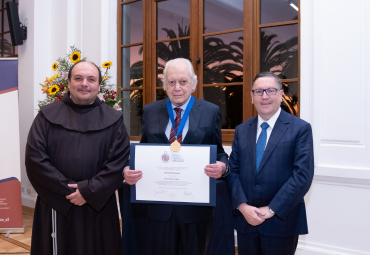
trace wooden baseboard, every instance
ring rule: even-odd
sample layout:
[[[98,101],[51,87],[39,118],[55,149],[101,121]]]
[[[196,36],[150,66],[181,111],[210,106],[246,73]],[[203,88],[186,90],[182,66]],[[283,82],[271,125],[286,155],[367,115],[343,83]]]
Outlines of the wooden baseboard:
[[[22,204],[22,211],[25,213],[32,215],[34,215],[34,213],[35,209],[30,207],[24,206]]]

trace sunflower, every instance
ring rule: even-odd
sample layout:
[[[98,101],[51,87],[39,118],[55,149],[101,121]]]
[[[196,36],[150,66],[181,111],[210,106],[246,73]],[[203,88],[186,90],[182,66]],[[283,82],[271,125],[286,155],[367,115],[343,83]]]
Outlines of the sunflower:
[[[112,62],[110,61],[106,61],[108,62],[104,62],[102,65],[103,68],[109,68],[112,64]]]
[[[80,61],[81,55],[80,53],[76,51],[77,52],[72,52],[72,54],[70,56],[70,61],[74,63],[74,64]]]
[[[58,67],[58,65],[55,61],[54,64],[52,66],[53,71],[56,71]]]
[[[55,95],[59,90],[59,89],[58,85],[55,84],[53,85],[48,89],[49,95]]]

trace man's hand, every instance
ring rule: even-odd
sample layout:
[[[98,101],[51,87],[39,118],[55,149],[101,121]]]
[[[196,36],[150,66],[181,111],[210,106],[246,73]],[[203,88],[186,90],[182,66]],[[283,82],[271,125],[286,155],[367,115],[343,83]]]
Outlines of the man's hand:
[[[274,216],[276,214],[271,213],[270,210],[269,206],[267,206],[263,207],[257,208],[262,212],[264,213],[260,215],[260,213],[258,216],[263,219],[265,219],[265,220],[270,218]]]
[[[265,213],[260,210],[261,209],[249,205],[245,203],[244,203],[240,205],[239,205],[238,209],[243,215],[246,220],[250,225],[255,226],[262,224],[262,223],[266,220],[260,217],[265,215]]]
[[[81,206],[85,204],[86,202],[86,201],[82,196],[79,191],[78,186],[77,184],[69,184],[67,185],[71,188],[73,188],[77,190],[73,193],[65,197],[72,203],[78,206]]]
[[[130,170],[129,166],[128,168],[127,166],[123,171],[125,182],[129,184],[129,185],[133,185],[137,183],[142,177],[142,171],[140,170]]]
[[[204,169],[206,175],[215,179],[217,179],[221,177],[225,174],[226,168],[226,164],[220,161],[216,161],[216,163],[207,165]]]

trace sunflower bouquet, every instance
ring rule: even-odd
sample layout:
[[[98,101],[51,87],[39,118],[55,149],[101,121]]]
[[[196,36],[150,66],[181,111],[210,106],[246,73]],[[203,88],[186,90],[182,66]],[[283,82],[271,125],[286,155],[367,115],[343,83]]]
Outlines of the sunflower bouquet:
[[[58,101],[62,99],[63,95],[69,91],[68,86],[68,73],[71,67],[77,62],[87,60],[87,58],[81,56],[81,51],[74,46],[70,46],[70,52],[63,58],[58,58],[56,62],[52,64],[52,69],[58,73],[49,78],[47,76],[43,83],[39,83],[42,87],[41,89],[44,95],[46,93],[46,99],[38,102],[39,107]],[[102,73],[102,82],[100,88],[100,92],[98,96],[100,100],[117,110],[123,110],[119,105],[121,101],[120,98],[115,90],[115,85],[107,83],[109,79],[108,72],[109,68],[112,66],[112,62],[108,61],[102,64],[102,67],[105,69]]]

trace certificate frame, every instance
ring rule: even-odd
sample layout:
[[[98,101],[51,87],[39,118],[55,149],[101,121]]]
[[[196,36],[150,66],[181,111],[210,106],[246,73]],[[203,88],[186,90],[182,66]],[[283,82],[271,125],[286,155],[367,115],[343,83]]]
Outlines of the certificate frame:
[[[133,203],[163,204],[182,205],[205,206],[212,206],[212,207],[216,206],[216,179],[209,177],[209,203],[184,202],[163,201],[141,200],[136,200],[136,185],[130,185],[130,202]],[[135,156],[136,146],[167,146],[170,151],[170,144],[164,144],[142,143],[132,143],[130,146],[130,169],[135,170]],[[209,164],[216,163],[217,157],[217,145],[191,144],[181,144],[181,146],[198,147],[210,147],[210,153]]]

